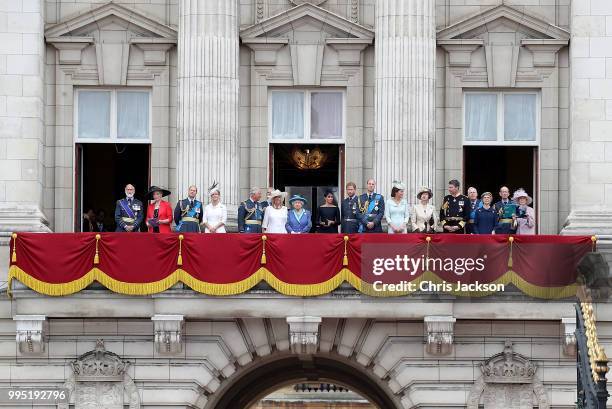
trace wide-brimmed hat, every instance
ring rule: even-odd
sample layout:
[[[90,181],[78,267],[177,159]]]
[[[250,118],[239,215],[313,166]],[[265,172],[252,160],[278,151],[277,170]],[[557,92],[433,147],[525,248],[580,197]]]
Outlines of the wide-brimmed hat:
[[[294,205],[292,204],[296,201],[302,201],[304,205],[308,203],[308,201],[302,196],[298,194],[294,194],[289,200],[290,205]]]
[[[416,196],[419,201],[423,193],[428,193],[430,200],[433,196],[431,189],[430,189],[426,187],[421,187],[418,192]]]
[[[527,204],[531,204],[533,200],[532,199],[526,192],[524,189],[520,188],[514,192],[512,199],[514,202],[518,203],[518,199],[521,197],[523,197],[527,198]]]
[[[151,186],[148,191],[146,195],[146,199],[151,200],[153,200],[153,193],[157,191],[161,192],[163,197],[169,196],[171,193],[169,190],[155,186]]]
[[[271,192],[270,193],[270,200],[274,199],[275,197],[279,197],[284,198],[286,195],[286,193],[281,191],[277,189],[276,189]]]

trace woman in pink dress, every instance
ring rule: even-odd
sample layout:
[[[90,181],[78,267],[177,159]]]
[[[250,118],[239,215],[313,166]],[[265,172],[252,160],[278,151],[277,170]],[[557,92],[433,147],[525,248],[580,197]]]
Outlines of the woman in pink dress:
[[[516,232],[517,235],[535,235],[536,231],[535,212],[533,208],[529,206],[532,202],[532,198],[526,193],[524,189],[520,188],[514,192],[512,200],[518,205],[515,216],[513,216],[516,222],[517,227]]]

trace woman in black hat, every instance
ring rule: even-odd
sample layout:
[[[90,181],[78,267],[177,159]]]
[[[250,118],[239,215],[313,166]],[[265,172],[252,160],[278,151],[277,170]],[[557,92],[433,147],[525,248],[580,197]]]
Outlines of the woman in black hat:
[[[146,223],[149,232],[158,233],[171,233],[171,226],[173,218],[172,209],[169,203],[162,200],[162,197],[170,195],[170,191],[155,186],[151,186],[146,196],[147,200],[154,200],[148,206],[146,219]]]

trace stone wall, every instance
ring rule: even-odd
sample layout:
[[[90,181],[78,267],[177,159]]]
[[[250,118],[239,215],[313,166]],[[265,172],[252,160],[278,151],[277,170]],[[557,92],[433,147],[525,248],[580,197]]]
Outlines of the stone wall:
[[[571,21],[572,45],[570,52],[571,75],[570,80],[570,101],[571,123],[569,190],[571,211],[565,231],[571,234],[588,232],[596,229],[601,234],[612,234],[612,222],[610,217],[612,206],[612,125],[612,2],[599,0],[572,1],[572,17]]]
[[[217,301],[207,297],[176,298],[171,292],[162,295],[166,302],[155,306],[154,322],[142,307],[152,299],[145,297],[139,301],[119,296],[108,296],[106,291],[94,291],[60,299],[52,299],[17,290],[14,301],[0,301],[0,382],[37,384],[51,387],[62,385],[72,377],[69,363],[96,347],[96,340],[103,339],[105,349],[130,364],[126,374],[135,383],[142,408],[164,407],[174,405],[207,408],[218,398],[217,391],[224,391],[252,368],[265,366],[300,353],[293,349],[294,329],[282,314],[302,308],[305,313],[340,310],[332,307],[348,301],[351,313],[324,316],[319,327],[314,355],[330,359],[344,365],[353,365],[361,380],[380,384],[384,391],[403,408],[430,406],[469,407],[471,401],[482,399],[474,384],[495,385],[498,380],[483,378],[480,365],[485,362],[495,364],[495,358],[508,351],[517,364],[536,366],[535,378],[522,380],[553,408],[568,407],[575,401],[575,358],[566,336],[567,328],[560,318],[571,317],[573,305],[569,303],[540,304],[538,319],[529,318],[530,305],[519,303],[489,303],[471,307],[460,303],[397,303],[387,300],[371,304],[356,300],[333,300],[331,296],[312,299],[306,304],[297,299],[247,295],[251,300],[233,298],[232,308],[223,307],[216,312],[206,307]],[[17,328],[11,308],[22,321],[35,311],[48,314],[43,329],[42,353],[28,352],[26,343],[15,343]],[[604,349],[612,349],[612,329],[610,309],[603,305],[598,308],[598,333]],[[432,320],[428,313],[454,310],[456,321],[439,339],[436,334],[441,327],[428,325]],[[391,311],[392,304],[395,318],[381,316],[373,310]],[[177,320],[178,326],[158,325],[159,320]],[[446,345],[441,349],[435,347],[435,338]],[[250,312],[243,308],[244,301],[251,304]],[[162,315],[168,311],[187,315]],[[235,318],[220,318],[221,313]],[[380,318],[357,318],[361,315]]]

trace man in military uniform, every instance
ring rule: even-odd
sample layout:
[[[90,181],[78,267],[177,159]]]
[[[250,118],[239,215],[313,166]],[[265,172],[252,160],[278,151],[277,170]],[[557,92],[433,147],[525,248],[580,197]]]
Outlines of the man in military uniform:
[[[126,198],[117,201],[115,212],[116,232],[139,232],[142,223],[144,218],[144,210],[142,202],[135,198],[134,199],[135,187],[129,183],[125,188],[125,192]]]
[[[261,196],[261,192],[259,188],[252,188],[250,192],[250,198],[241,203],[238,209],[238,228],[241,233],[262,233],[262,225],[265,209],[268,205],[267,201],[260,202]]]
[[[459,189],[460,185],[458,180],[453,179],[449,181],[448,188],[449,195],[445,196],[440,211],[440,222],[443,228],[443,233],[465,234],[465,226],[469,218],[470,211],[469,200],[465,195],[461,194]]]
[[[512,216],[516,213],[517,206],[510,198],[510,189],[506,186],[502,186],[499,191],[500,199],[494,206],[494,208],[498,216],[498,223],[495,229],[495,234],[516,234],[516,223]]]
[[[200,225],[203,219],[203,203],[196,199],[196,196],[198,191],[197,186],[193,185],[188,188],[188,197],[178,202],[174,212],[174,218],[176,225],[176,232],[186,233],[190,232],[195,233],[200,233]]]
[[[367,191],[360,196],[358,200],[358,205],[361,216],[361,222],[359,232],[372,233],[382,233],[382,219],[384,215],[385,209],[384,197],[381,195],[375,192],[376,183],[374,179],[368,179],[367,184]]]
[[[358,200],[356,193],[356,184],[350,181],[346,186],[347,197],[341,202],[341,232],[344,234],[358,233],[359,229],[361,217]]]

